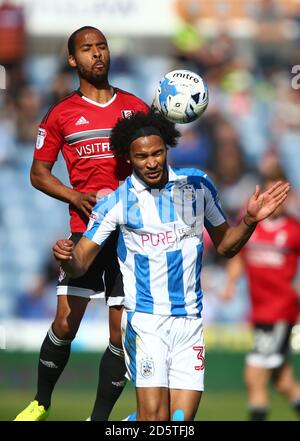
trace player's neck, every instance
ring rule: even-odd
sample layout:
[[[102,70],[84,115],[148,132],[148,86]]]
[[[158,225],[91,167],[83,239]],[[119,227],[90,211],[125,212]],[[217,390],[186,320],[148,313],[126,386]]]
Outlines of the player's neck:
[[[113,96],[114,94],[114,88],[107,83],[100,86],[102,87],[97,88],[93,85],[85,82],[80,84],[80,91],[85,97],[90,99],[100,104],[104,104],[110,100]]]

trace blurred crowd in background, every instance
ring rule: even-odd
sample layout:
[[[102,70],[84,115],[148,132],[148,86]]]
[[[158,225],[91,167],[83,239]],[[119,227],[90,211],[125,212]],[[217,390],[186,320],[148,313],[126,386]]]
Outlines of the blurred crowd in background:
[[[196,122],[179,126],[183,136],[178,147],[169,152],[169,161],[176,167],[197,167],[206,171],[212,178],[218,188],[223,208],[232,223],[237,222],[242,208],[262,176],[278,165],[282,166],[292,185],[292,191],[287,207],[295,216],[300,217],[300,78],[297,87],[292,87],[292,67],[300,64],[300,6],[293,16],[286,17],[278,6],[279,1],[257,1],[253,18],[257,31],[249,38],[235,38],[224,24],[209,37],[201,33],[201,27],[194,23],[192,13],[163,45],[150,46],[137,41],[107,37],[110,44],[112,61],[110,75],[111,84],[132,92],[151,104],[159,78],[168,71],[179,68],[190,69],[201,75],[208,83],[210,99],[206,113]],[[66,205],[42,194],[31,187],[29,173],[39,122],[50,107],[78,86],[75,76],[67,65],[66,38],[47,44],[42,42],[40,47],[29,38],[20,7],[13,10],[15,27],[7,39],[7,7],[5,3],[0,8],[0,64],[6,67],[6,89],[0,92],[0,318],[14,317],[31,318],[52,318],[55,311],[55,290],[57,266],[51,256],[51,247],[55,239],[68,235],[68,211]],[[240,282],[238,295],[229,303],[221,303],[220,296],[226,275],[224,260],[218,258],[207,238],[202,277],[206,323],[234,323],[247,321],[248,315],[247,287],[244,279]],[[67,174],[61,157],[53,170],[67,184]],[[87,314],[92,318],[98,306],[96,301]],[[10,46],[1,44],[3,31]],[[293,32],[285,32],[286,18]],[[139,52],[135,52],[135,45],[139,45]]]

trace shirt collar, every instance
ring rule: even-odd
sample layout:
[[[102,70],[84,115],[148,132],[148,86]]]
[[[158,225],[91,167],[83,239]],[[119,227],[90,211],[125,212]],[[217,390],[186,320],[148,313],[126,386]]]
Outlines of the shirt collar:
[[[135,189],[137,192],[141,192],[144,190],[148,190],[149,188],[146,183],[139,178],[135,172],[133,172],[131,176],[131,178],[132,184]],[[166,186],[170,183],[174,182],[175,181],[179,178],[174,171],[169,165],[168,167],[168,181],[165,186]]]

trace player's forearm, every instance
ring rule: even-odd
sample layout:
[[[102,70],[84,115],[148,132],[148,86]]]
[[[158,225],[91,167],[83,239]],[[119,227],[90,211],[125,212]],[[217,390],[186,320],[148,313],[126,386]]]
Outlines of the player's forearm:
[[[227,269],[228,282],[234,286],[242,275],[244,270],[243,259],[240,254],[233,257],[234,258],[229,261],[228,262],[226,269]]]
[[[72,259],[68,260],[65,260],[61,261],[61,266],[65,273],[69,275],[70,277],[75,278],[82,277],[80,276],[84,275],[87,270],[87,268],[73,255]]]
[[[101,247],[98,244],[83,236],[75,246],[71,240],[67,239],[61,239],[57,241],[54,245],[52,249],[55,259],[61,263],[62,268],[67,274],[73,278],[76,278],[84,275],[96,257]]]
[[[249,217],[245,216],[242,220],[237,226],[228,228],[222,240],[217,248],[218,253],[225,257],[231,258],[237,254],[249,239],[253,233],[256,227],[256,223],[251,221]]]
[[[45,172],[41,174],[31,171],[30,178],[31,176],[31,182],[34,187],[46,194],[54,198],[67,203],[72,204],[77,192],[65,185],[56,177],[50,172]]]

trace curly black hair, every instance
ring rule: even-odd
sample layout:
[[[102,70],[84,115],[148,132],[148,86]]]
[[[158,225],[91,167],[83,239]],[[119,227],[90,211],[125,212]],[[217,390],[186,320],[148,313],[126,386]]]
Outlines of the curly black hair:
[[[83,31],[92,30],[96,31],[102,34],[102,33],[100,30],[93,26],[84,26],[74,31],[70,36],[67,43],[69,56],[70,55],[74,55],[75,54],[75,50],[76,38],[79,33]]]
[[[118,121],[112,130],[110,139],[111,143],[111,149],[115,152],[117,156],[128,156],[130,146],[133,141],[135,135],[138,130],[146,128],[153,128],[154,130],[153,134],[159,134],[167,146],[174,147],[178,144],[178,139],[181,135],[179,131],[175,128],[175,124],[169,121],[158,112],[159,111],[151,110],[148,113],[138,112],[129,118],[119,119]]]

